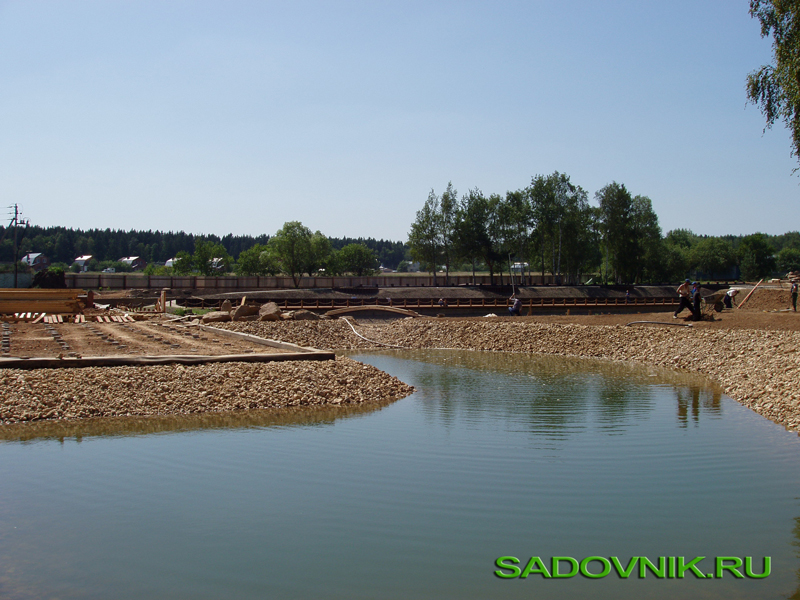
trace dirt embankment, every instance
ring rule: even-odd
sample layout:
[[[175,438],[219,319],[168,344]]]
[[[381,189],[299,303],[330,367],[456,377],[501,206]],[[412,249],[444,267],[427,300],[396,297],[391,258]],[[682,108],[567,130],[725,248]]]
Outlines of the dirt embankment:
[[[755,290],[744,305],[742,310],[755,311],[778,311],[791,309],[791,297],[789,288],[787,285],[784,289],[771,287],[767,288],[758,287]],[[750,290],[746,289],[742,289],[736,300],[742,302],[745,298]]]
[[[195,366],[109,367],[77,369],[0,370],[0,422],[5,424],[46,419],[72,419],[93,417],[148,416],[316,405],[350,405],[366,403],[384,403],[402,398],[412,393],[414,388],[375,368],[343,357],[334,361],[292,362],[262,364],[230,363]]]
[[[633,362],[698,372],[718,381],[728,395],[766,417],[795,430],[800,430],[800,331],[735,327],[682,327],[605,325],[595,316],[595,325],[547,322],[535,319],[489,318],[465,319],[409,319],[385,323],[355,324],[356,330],[366,340],[356,336],[344,320],[329,321],[268,323],[229,323],[225,328],[320,348],[379,348],[381,343],[411,348],[450,348],[590,357]],[[638,315],[643,320],[664,320],[663,313],[656,315]],[[793,313],[779,315],[794,322],[799,321]]]

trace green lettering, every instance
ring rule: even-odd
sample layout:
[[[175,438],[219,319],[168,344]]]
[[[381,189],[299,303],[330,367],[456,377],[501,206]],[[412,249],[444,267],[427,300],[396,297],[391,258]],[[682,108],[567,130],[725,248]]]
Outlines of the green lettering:
[[[495,575],[500,578],[517,578],[520,574],[520,569],[516,566],[520,561],[516,557],[510,556],[504,556],[498,558],[495,562],[496,566],[501,569],[506,569],[511,571],[511,573],[506,573],[499,570],[494,571]]]
[[[715,574],[716,578],[722,578],[724,569],[730,571],[735,577],[740,578],[745,577],[736,569],[742,566],[742,560],[737,557],[716,557],[716,569]],[[724,565],[725,560],[733,562],[733,565]]]
[[[639,573],[639,578],[646,578],[646,569],[650,569],[657,578],[666,578],[666,558],[662,556],[657,559],[659,564],[658,568],[646,557],[639,557],[640,564]]]
[[[683,579],[686,571],[689,570],[698,578],[707,578],[695,565],[700,562],[705,558],[704,556],[696,557],[687,563],[685,562],[685,558],[681,556],[677,557],[678,567],[677,577]]]
[[[573,577],[579,572],[579,564],[577,560],[571,557],[562,557],[554,556],[551,560],[551,569],[553,578],[568,578]],[[559,563],[562,561],[566,561],[570,563],[571,569],[569,573],[560,574],[559,569]]]
[[[624,578],[627,579],[630,575],[635,567],[640,557],[632,557],[629,562],[627,568],[623,569],[617,557],[613,556],[612,555],[611,560],[620,578]]]
[[[545,578],[551,578],[551,576],[547,569],[539,557],[531,557],[527,565],[520,576],[520,578],[527,578],[528,575],[532,573],[537,573],[541,574]]]
[[[765,556],[763,560],[764,565],[762,574],[754,574],[752,571],[752,557],[746,557],[744,562],[745,566],[745,573],[746,577],[751,578],[764,578],[770,575],[771,571],[771,557]]]
[[[591,578],[602,578],[608,575],[611,570],[611,564],[606,558],[598,556],[592,556],[583,559],[580,563],[580,572],[584,577]],[[603,564],[603,568],[601,572],[596,574],[589,571],[588,568],[588,564],[594,561],[599,562]]]

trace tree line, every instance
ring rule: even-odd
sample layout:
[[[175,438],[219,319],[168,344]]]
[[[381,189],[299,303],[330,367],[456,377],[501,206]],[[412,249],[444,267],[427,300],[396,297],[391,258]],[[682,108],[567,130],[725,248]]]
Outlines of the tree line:
[[[438,272],[444,271],[445,284],[451,270],[487,270],[491,277],[503,271],[518,275],[522,283],[530,281],[533,273],[550,273],[559,283],[572,284],[590,278],[597,282],[623,284],[674,282],[689,276],[700,279],[753,279],[800,269],[800,232],[791,232],[778,237],[757,233],[745,236],[700,236],[685,228],[663,234],[649,197],[632,194],[623,183],[612,182],[595,193],[593,206],[585,190],[571,181],[568,175],[556,172],[549,175],[536,175],[527,188],[488,196],[476,188],[460,196],[450,182],[440,196],[433,189],[411,225],[409,240],[411,256],[436,277]]]
[[[84,230],[61,227],[43,227],[31,225],[17,230],[18,258],[32,252],[45,254],[52,263],[68,268],[78,256],[93,255],[92,267],[99,268],[110,266],[125,269],[118,261],[121,257],[140,256],[150,265],[161,265],[183,253],[192,256],[199,250],[198,259],[202,253],[213,249],[214,258],[223,258],[226,267],[234,269],[242,254],[257,246],[267,246],[272,236],[265,234],[254,236],[229,234],[221,237],[214,235],[197,235],[181,231],[173,232],[101,229]],[[328,238],[331,254],[353,244],[364,246],[373,252],[376,260],[387,268],[396,269],[400,262],[407,258],[407,246],[401,242],[363,238]],[[0,263],[14,263],[14,228],[0,226]],[[192,271],[204,271],[208,268],[200,259],[201,267],[192,264]]]
[[[586,191],[572,183],[568,175],[556,172],[550,175],[536,175],[527,188],[488,196],[476,188],[459,197],[451,182],[440,196],[432,190],[412,223],[407,243],[369,238],[332,238],[310,230],[299,222],[288,222],[273,235],[245,236],[196,235],[192,233],[27,226],[16,231],[20,257],[29,252],[42,252],[55,264],[67,269],[79,255],[94,255],[91,270],[113,267],[123,271],[131,268],[116,262],[123,256],[142,256],[149,264],[147,273],[201,273],[233,272],[243,275],[267,275],[283,273],[296,279],[303,275],[370,274],[379,264],[390,269],[407,270],[412,259],[434,275],[443,270],[446,282],[450,270],[497,273],[513,271],[524,282],[530,282],[533,273],[549,273],[562,283],[575,283],[589,279],[597,283],[647,283],[674,282],[689,276],[698,279],[754,279],[800,269],[800,235],[797,231],[775,236],[759,233],[742,236],[702,236],[681,228],[663,235],[649,197],[632,195],[623,184],[613,182],[597,192],[591,205]],[[0,263],[13,262],[13,230],[0,226]],[[176,259],[172,269],[156,266],[172,258]]]

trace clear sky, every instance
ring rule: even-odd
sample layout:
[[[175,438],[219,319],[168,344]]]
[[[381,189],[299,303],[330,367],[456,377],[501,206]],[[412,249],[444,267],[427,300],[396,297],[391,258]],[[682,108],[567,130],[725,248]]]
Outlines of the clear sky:
[[[747,0],[447,2],[441,1],[262,1],[0,1],[0,194],[3,207],[18,202],[32,224],[85,228],[182,230],[195,233],[272,234],[290,219],[334,237],[371,237],[405,241],[411,223],[432,188],[440,194],[450,180],[461,195],[475,186],[489,194],[524,188],[535,175],[561,171],[591,195],[613,180],[651,198],[663,231],[684,227],[702,234],[782,233],[800,228],[800,177],[793,173],[789,134],[782,125],[766,131],[759,108],[746,102],[746,74],[771,61],[770,41],[761,38],[758,22],[749,17]]]

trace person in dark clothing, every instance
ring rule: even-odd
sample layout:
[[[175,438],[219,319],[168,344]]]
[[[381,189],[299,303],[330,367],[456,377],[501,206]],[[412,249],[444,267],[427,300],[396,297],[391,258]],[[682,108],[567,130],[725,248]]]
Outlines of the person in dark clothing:
[[[702,319],[701,304],[701,299],[700,286],[698,282],[693,282],[692,296],[693,300],[693,306],[694,320],[698,321]]]

